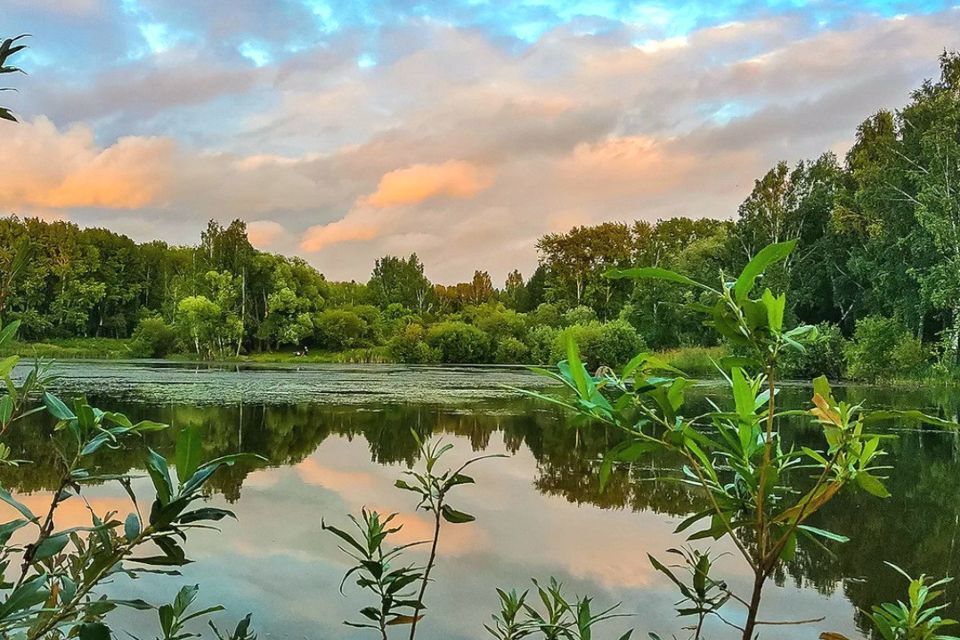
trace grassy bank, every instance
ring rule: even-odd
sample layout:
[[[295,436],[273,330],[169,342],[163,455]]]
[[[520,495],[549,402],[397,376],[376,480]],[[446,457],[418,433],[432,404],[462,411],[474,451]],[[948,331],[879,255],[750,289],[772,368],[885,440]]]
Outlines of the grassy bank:
[[[17,355],[24,357],[32,357],[52,359],[126,359],[140,357],[138,352],[134,347],[131,339],[96,338],[70,338],[36,342],[28,342],[14,341],[5,346],[0,352],[1,356]]]
[[[237,362],[266,363],[333,363],[356,364],[376,364],[393,362],[385,346],[368,348],[353,349],[337,352],[324,351],[312,352],[307,355],[299,356],[292,352],[261,352],[249,354],[243,354],[237,357],[227,358],[226,361]],[[174,356],[175,359],[193,359],[188,356]]]
[[[88,338],[72,338],[37,342],[13,342],[0,350],[0,356],[17,355],[22,357],[67,360],[73,359],[112,360],[143,358],[142,349],[132,339]],[[304,357],[290,351],[257,352],[219,359],[214,362],[254,363],[259,364],[388,364],[398,363],[385,346],[338,351],[312,351]],[[725,346],[707,347],[689,346],[655,352],[659,358],[692,378],[705,379],[717,378],[718,374],[713,362],[730,353]],[[925,375],[907,376],[863,382],[893,386],[935,385],[940,386],[957,385],[958,375],[935,375],[936,371],[929,371]],[[167,356],[166,360],[184,362],[204,362],[196,354],[179,353]],[[850,382],[851,378],[831,376],[835,380]],[[812,376],[796,375],[797,380],[809,380]],[[536,364],[517,362],[518,366]]]
[[[662,351],[657,354],[661,359],[692,377],[717,377],[717,371],[713,362],[728,353],[727,348],[720,346],[714,347],[683,347]]]
[[[13,342],[0,352],[2,356],[15,355],[53,359],[128,359],[142,357],[134,342],[129,339],[91,338],[72,338],[39,342]],[[385,346],[337,351],[314,351],[305,356],[299,356],[291,351],[256,352],[222,359],[231,362],[268,363],[334,363],[355,364],[396,363]],[[666,362],[692,376],[701,377],[716,374],[710,359],[716,359],[727,353],[723,347],[685,347],[663,351],[657,354]],[[198,360],[195,354],[181,353],[168,356],[168,360],[193,362]]]

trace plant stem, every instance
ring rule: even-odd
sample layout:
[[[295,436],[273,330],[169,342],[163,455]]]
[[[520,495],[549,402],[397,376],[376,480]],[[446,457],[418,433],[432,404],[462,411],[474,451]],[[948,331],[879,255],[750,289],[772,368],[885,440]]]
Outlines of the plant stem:
[[[70,485],[73,468],[77,462],[75,461],[62,478],[55,491],[47,513],[43,522],[40,526],[40,531],[37,538],[24,553],[20,575],[15,585],[15,588],[20,586],[25,580],[33,561],[34,556],[38,548],[43,541],[48,538],[53,531],[54,527],[54,515],[57,508],[61,502],[60,497],[63,491]]]
[[[753,633],[757,622],[757,618],[762,592],[766,578],[766,572],[761,568],[756,569],[752,593],[749,605],[747,618],[743,630],[742,640],[753,640]]]
[[[434,509],[435,521],[434,533],[428,562],[425,568],[420,590],[417,599],[418,604],[415,607],[410,631],[409,640],[414,640],[420,612],[422,608],[422,603],[428,583],[430,573],[435,562],[437,548],[441,525],[441,519],[442,497]]]
[[[747,618],[742,636],[743,640],[753,640],[753,633],[757,618],[763,588],[768,575],[768,566],[772,567],[775,559],[771,561],[767,553],[767,534],[765,486],[772,455],[774,427],[776,386],[775,372],[775,362],[772,358],[766,366],[768,400],[763,459],[760,471],[756,507],[756,524],[757,546],[756,555],[752,563],[755,575],[753,589],[749,605]]]
[[[698,617],[698,622],[696,627],[694,633],[692,640],[700,640],[701,629],[705,619],[705,615],[701,612]]]
[[[756,516],[757,522],[757,543],[760,562],[757,564],[762,564],[767,550],[765,500],[766,479],[771,462],[771,458],[773,441],[776,387],[775,382],[775,368],[772,362],[767,365],[768,400],[767,415],[765,433],[763,461],[760,472],[756,505],[757,512]]]

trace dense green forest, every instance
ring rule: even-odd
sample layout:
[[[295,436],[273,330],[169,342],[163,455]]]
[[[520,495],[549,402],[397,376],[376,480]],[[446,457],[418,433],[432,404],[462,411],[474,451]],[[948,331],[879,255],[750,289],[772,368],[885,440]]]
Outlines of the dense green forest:
[[[0,221],[0,270],[6,270],[24,237],[33,249],[30,265],[10,287],[5,314],[22,322],[21,339],[32,342],[93,338],[124,339],[129,355],[161,356],[178,352],[215,359],[269,351],[341,353],[344,359],[420,362],[551,362],[560,358],[565,336],[576,336],[591,364],[623,362],[644,346],[655,350],[713,346],[712,334],[679,310],[695,294],[653,282],[609,279],[603,273],[612,268],[657,265],[707,280],[739,270],[758,249],[770,243],[798,238],[797,250],[767,278],[771,288],[787,291],[794,320],[820,325],[821,341],[793,366],[796,373],[846,373],[860,378],[954,372],[960,359],[960,55],[944,53],[939,80],[925,81],[897,112],[880,111],[859,125],[853,145],[842,161],[830,152],[792,166],[782,161],[760,177],[732,220],[675,218],[654,222],[610,222],[545,236],[538,241],[539,265],[528,277],[514,270],[500,287],[481,269],[471,281],[448,286],[430,282],[417,255],[378,259],[367,282],[331,282],[303,260],[257,251],[248,241],[244,223],[238,219],[225,227],[211,220],[196,246],[171,246],[158,241],[141,244],[108,230],[10,216]]]

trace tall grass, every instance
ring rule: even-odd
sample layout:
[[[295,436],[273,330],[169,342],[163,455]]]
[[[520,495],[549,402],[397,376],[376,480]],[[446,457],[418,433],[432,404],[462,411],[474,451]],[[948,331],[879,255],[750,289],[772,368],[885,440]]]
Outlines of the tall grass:
[[[396,362],[389,354],[386,346],[350,349],[339,352],[320,351],[299,356],[292,352],[263,352],[244,355],[234,359],[229,359],[244,362],[271,363],[334,363],[357,364],[379,364]]]
[[[717,370],[713,362],[728,354],[727,348],[722,346],[706,347],[688,346],[662,351],[656,355],[672,366],[693,377],[709,378],[718,376]]]
[[[21,342],[15,341],[5,346],[0,354],[4,356],[17,355],[24,357],[33,357],[53,359],[124,359],[143,357],[135,348],[131,339],[100,338],[70,338],[68,339],[58,339],[41,342]]]

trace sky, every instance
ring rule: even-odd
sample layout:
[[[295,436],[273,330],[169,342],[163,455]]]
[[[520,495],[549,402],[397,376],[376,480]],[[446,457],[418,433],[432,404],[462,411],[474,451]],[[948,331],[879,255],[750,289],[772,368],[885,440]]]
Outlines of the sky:
[[[3,76],[20,91],[0,94],[23,123],[0,123],[0,212],[104,226],[136,239],[194,244],[207,220],[245,219],[255,247],[303,257],[331,278],[366,280],[377,256],[418,254],[434,282],[454,283],[486,268],[498,283],[515,267],[528,276],[536,264],[536,238],[577,225],[686,216],[732,217],[758,177],[779,160],[794,162],[831,150],[843,155],[859,123],[878,109],[900,107],[923,79],[937,75],[937,55],[960,46],[960,6],[951,2],[678,0],[659,2],[604,0],[433,1],[219,0],[0,0],[0,37],[30,32],[30,49],[15,59],[30,75]]]

